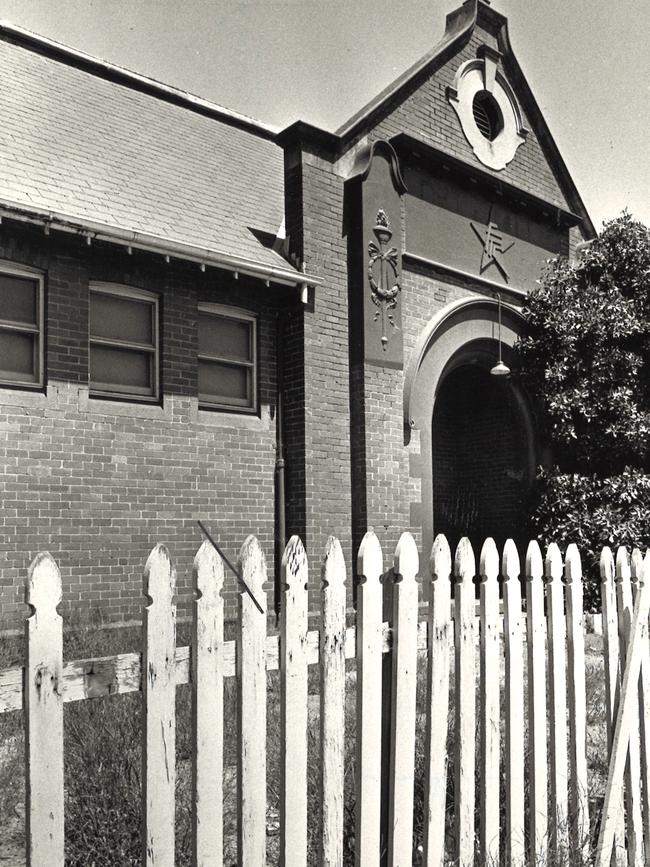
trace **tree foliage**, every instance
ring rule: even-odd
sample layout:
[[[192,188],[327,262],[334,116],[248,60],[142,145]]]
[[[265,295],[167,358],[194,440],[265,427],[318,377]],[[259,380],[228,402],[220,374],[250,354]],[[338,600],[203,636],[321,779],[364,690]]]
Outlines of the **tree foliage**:
[[[540,432],[551,448],[554,466],[539,473],[532,516],[534,529],[544,541],[577,542],[592,570],[602,545],[648,545],[650,526],[650,230],[626,213],[606,224],[598,238],[586,247],[576,263],[559,258],[549,264],[536,290],[530,294],[523,312],[528,326],[517,347],[522,382],[540,406]]]

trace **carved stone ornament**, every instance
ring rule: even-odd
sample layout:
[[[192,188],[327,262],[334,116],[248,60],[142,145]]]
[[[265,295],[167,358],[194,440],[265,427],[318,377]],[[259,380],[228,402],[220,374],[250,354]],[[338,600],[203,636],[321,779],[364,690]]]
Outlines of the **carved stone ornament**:
[[[384,210],[380,209],[377,214],[376,221],[373,231],[378,243],[369,241],[368,279],[371,291],[371,298],[377,309],[374,316],[374,322],[381,316],[381,337],[382,349],[386,350],[389,338],[387,332],[391,328],[397,328],[391,311],[396,308],[401,287],[399,283],[398,251],[396,247],[387,248],[393,234],[390,228],[390,223]]]
[[[497,224],[492,218],[494,206],[490,206],[486,227],[477,227],[474,223],[470,222],[471,227],[482,247],[482,252],[479,272],[482,276],[491,265],[495,265],[507,284],[509,281],[509,275],[502,257],[515,245],[514,241],[504,247],[504,237]]]

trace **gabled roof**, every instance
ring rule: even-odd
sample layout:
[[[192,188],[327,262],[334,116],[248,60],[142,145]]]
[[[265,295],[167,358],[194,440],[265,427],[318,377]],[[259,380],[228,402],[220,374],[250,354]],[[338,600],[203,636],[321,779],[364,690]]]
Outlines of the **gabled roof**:
[[[0,67],[3,85],[0,91],[0,205],[5,213],[43,215],[70,227],[90,228],[89,235],[116,239],[163,251],[167,247],[196,253],[197,260],[230,262],[233,269],[250,265],[252,273],[297,283],[307,279],[272,248],[284,216],[283,155],[271,128],[187,94],[77,52],[4,23],[0,27]]]
[[[587,211],[513,52],[509,37],[507,19],[490,6],[490,0],[465,0],[461,6],[447,16],[445,33],[441,41],[333,133],[323,131],[302,122],[294,123],[278,134],[278,141],[286,144],[296,137],[314,141],[335,153],[341,152],[372,129],[390,111],[413,90],[414,86],[435,72],[462,50],[469,42],[477,25],[488,23],[495,31],[504,69],[520,100],[530,124],[533,128],[548,163],[551,167],[571,211],[581,218],[583,232],[589,237],[594,237],[596,232]],[[486,176],[493,173],[482,171]]]

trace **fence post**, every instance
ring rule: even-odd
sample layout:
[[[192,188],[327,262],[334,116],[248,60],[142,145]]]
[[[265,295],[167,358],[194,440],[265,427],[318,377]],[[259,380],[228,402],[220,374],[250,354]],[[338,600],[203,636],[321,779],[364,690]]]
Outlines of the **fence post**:
[[[193,566],[193,586],[195,593],[193,611],[191,652],[192,656],[191,676],[192,688],[192,867],[223,867],[223,748],[224,744],[223,695],[223,650],[224,636],[223,617],[224,605],[222,595],[224,576],[223,562],[209,541],[205,540],[197,552]]]
[[[28,867],[64,867],[64,798],[62,640],[62,620],[56,609],[62,599],[61,580],[58,567],[49,553],[39,553],[31,563],[28,573],[25,598],[31,612],[25,623],[26,661],[24,676],[25,748],[26,766],[26,858]]]
[[[426,765],[423,862],[427,867],[443,867],[445,854],[445,827],[448,759],[447,748],[450,668],[450,655],[453,626],[450,603],[452,566],[450,549],[445,536],[440,534],[434,539],[429,566],[431,595],[429,602],[428,625],[427,706],[427,724],[425,757]]]
[[[320,655],[321,677],[321,708],[320,712],[322,777],[321,794],[323,813],[322,851],[321,867],[337,867],[343,863],[345,724],[345,695],[346,567],[340,543],[335,537],[329,537],[322,569],[322,626]]]
[[[175,638],[176,616],[174,597],[176,582],[176,574],[165,546],[156,544],[147,561],[144,576],[144,593],[150,603],[144,607],[143,628],[142,682],[143,724],[143,863],[149,867],[173,864],[175,841],[175,703],[176,695]]]
[[[544,613],[543,561],[539,545],[534,540],[528,544],[526,560],[527,641],[528,655],[528,696],[530,791],[530,867],[537,864],[546,865],[548,860],[547,817],[547,740],[546,721],[547,717],[546,698],[546,625]]]
[[[628,858],[631,867],[639,867],[643,862],[642,817],[640,782],[641,777],[638,704],[636,710],[632,710],[632,727],[626,771],[625,797]],[[616,585],[618,601],[619,627],[619,646],[621,671],[625,671],[633,609],[630,562],[625,547],[619,547],[616,556]]]
[[[455,765],[455,821],[458,865],[462,867],[473,864],[475,829],[474,813],[475,799],[476,690],[475,656],[476,644],[475,613],[475,591],[473,580],[475,573],[475,557],[468,538],[460,539],[455,555],[454,570],[456,580],[454,613],[455,625],[455,686],[456,698]]]
[[[568,756],[566,676],[566,628],[562,560],[559,548],[555,543],[551,543],[546,551],[545,572],[547,581],[548,636],[550,748],[551,772],[550,776],[551,832],[551,858],[556,859],[551,863],[561,863],[569,857],[567,825],[568,819]]]
[[[402,533],[396,549],[394,560],[395,581],[393,591],[392,709],[391,720],[390,780],[388,857],[391,867],[411,867],[413,860],[413,805],[417,664],[417,643],[418,585],[416,578],[419,566],[418,552],[411,533]]]
[[[522,867],[525,863],[524,832],[524,775],[522,758],[524,754],[523,664],[521,610],[520,565],[519,556],[513,540],[508,539],[505,544],[502,557],[502,571],[503,579],[506,684],[505,689],[505,702],[506,730],[505,734],[506,760],[506,861],[509,867]]]
[[[281,570],[283,591],[280,612],[281,749],[282,769],[280,807],[281,826],[280,857],[281,867],[304,867],[307,859],[307,734],[308,712],[308,669],[306,652],[308,627],[307,606],[307,585],[308,577],[307,560],[302,541],[295,535],[290,538],[282,557]]]
[[[380,544],[374,532],[370,531],[365,534],[358,552],[357,619],[356,646],[357,676],[356,787],[355,865],[380,864],[381,763],[378,759],[381,753],[382,673],[382,592],[380,577],[383,571],[383,559]]]
[[[499,860],[499,822],[500,800],[494,796],[500,785],[500,626],[498,575],[499,571],[499,555],[493,538],[487,538],[483,545],[480,558],[480,727],[481,731],[480,792],[480,856],[483,863],[497,865]]]
[[[572,835],[571,848],[573,852],[582,852],[586,860],[589,852],[589,827],[588,786],[586,752],[586,704],[582,574],[580,555],[574,543],[568,546],[565,559],[565,572],[567,615],[569,700],[570,765],[571,771],[569,807],[572,821],[571,826]]]
[[[266,862],[266,600],[266,593],[263,588],[267,576],[265,556],[255,536],[248,536],[241,548],[237,565],[239,573],[263,609],[259,611],[252,599],[243,589],[239,593],[238,625],[236,651],[238,707],[238,863],[241,867],[258,867]]]

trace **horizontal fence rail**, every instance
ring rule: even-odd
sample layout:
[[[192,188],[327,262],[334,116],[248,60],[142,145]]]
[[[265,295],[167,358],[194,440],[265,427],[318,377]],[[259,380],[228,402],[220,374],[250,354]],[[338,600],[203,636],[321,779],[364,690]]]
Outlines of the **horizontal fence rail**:
[[[346,627],[346,589],[351,583],[339,541],[330,537],[320,569],[311,569],[300,538],[290,539],[282,561],[282,608],[278,635],[267,635],[265,554],[252,535],[243,544],[237,566],[252,594],[240,593],[236,639],[224,641],[223,562],[206,541],[194,559],[194,603],[190,646],[176,647],[175,569],[167,548],[157,544],[145,565],[142,652],[63,663],[60,573],[50,554],[38,554],[26,575],[26,665],[0,672],[0,713],[23,710],[26,759],[26,853],[29,866],[62,867],[64,860],[63,704],[139,691],[142,698],[142,863],[174,864],[176,687],[192,684],[191,857],[193,865],[224,866],[224,683],[237,678],[237,863],[243,867],[262,867],[267,857],[267,671],[279,671],[280,762],[278,770],[279,864],[367,865],[495,865],[598,864],[650,864],[650,645],[648,635],[650,553],[604,550],[601,559],[603,720],[610,759],[601,816],[599,799],[589,798],[588,731],[582,568],[578,549],[569,545],[564,560],[554,544],[543,554],[533,541],[522,558],[511,540],[500,555],[492,539],[487,539],[478,557],[464,538],[453,556],[444,537],[436,537],[426,571],[421,569],[413,536],[403,533],[393,557],[385,559],[376,535],[367,533],[358,552],[356,625]],[[307,784],[310,762],[316,760],[319,794],[319,846],[313,851]],[[322,629],[307,630],[307,584],[320,572]],[[310,704],[309,668],[319,666],[319,706]],[[308,733],[316,722],[318,755],[310,757]],[[420,595],[430,604],[420,623]],[[346,678],[347,661],[356,667],[355,679]],[[346,701],[346,686],[355,690],[356,702]],[[502,577],[503,611],[499,599],[499,573]],[[426,657],[420,677],[417,657]]]

